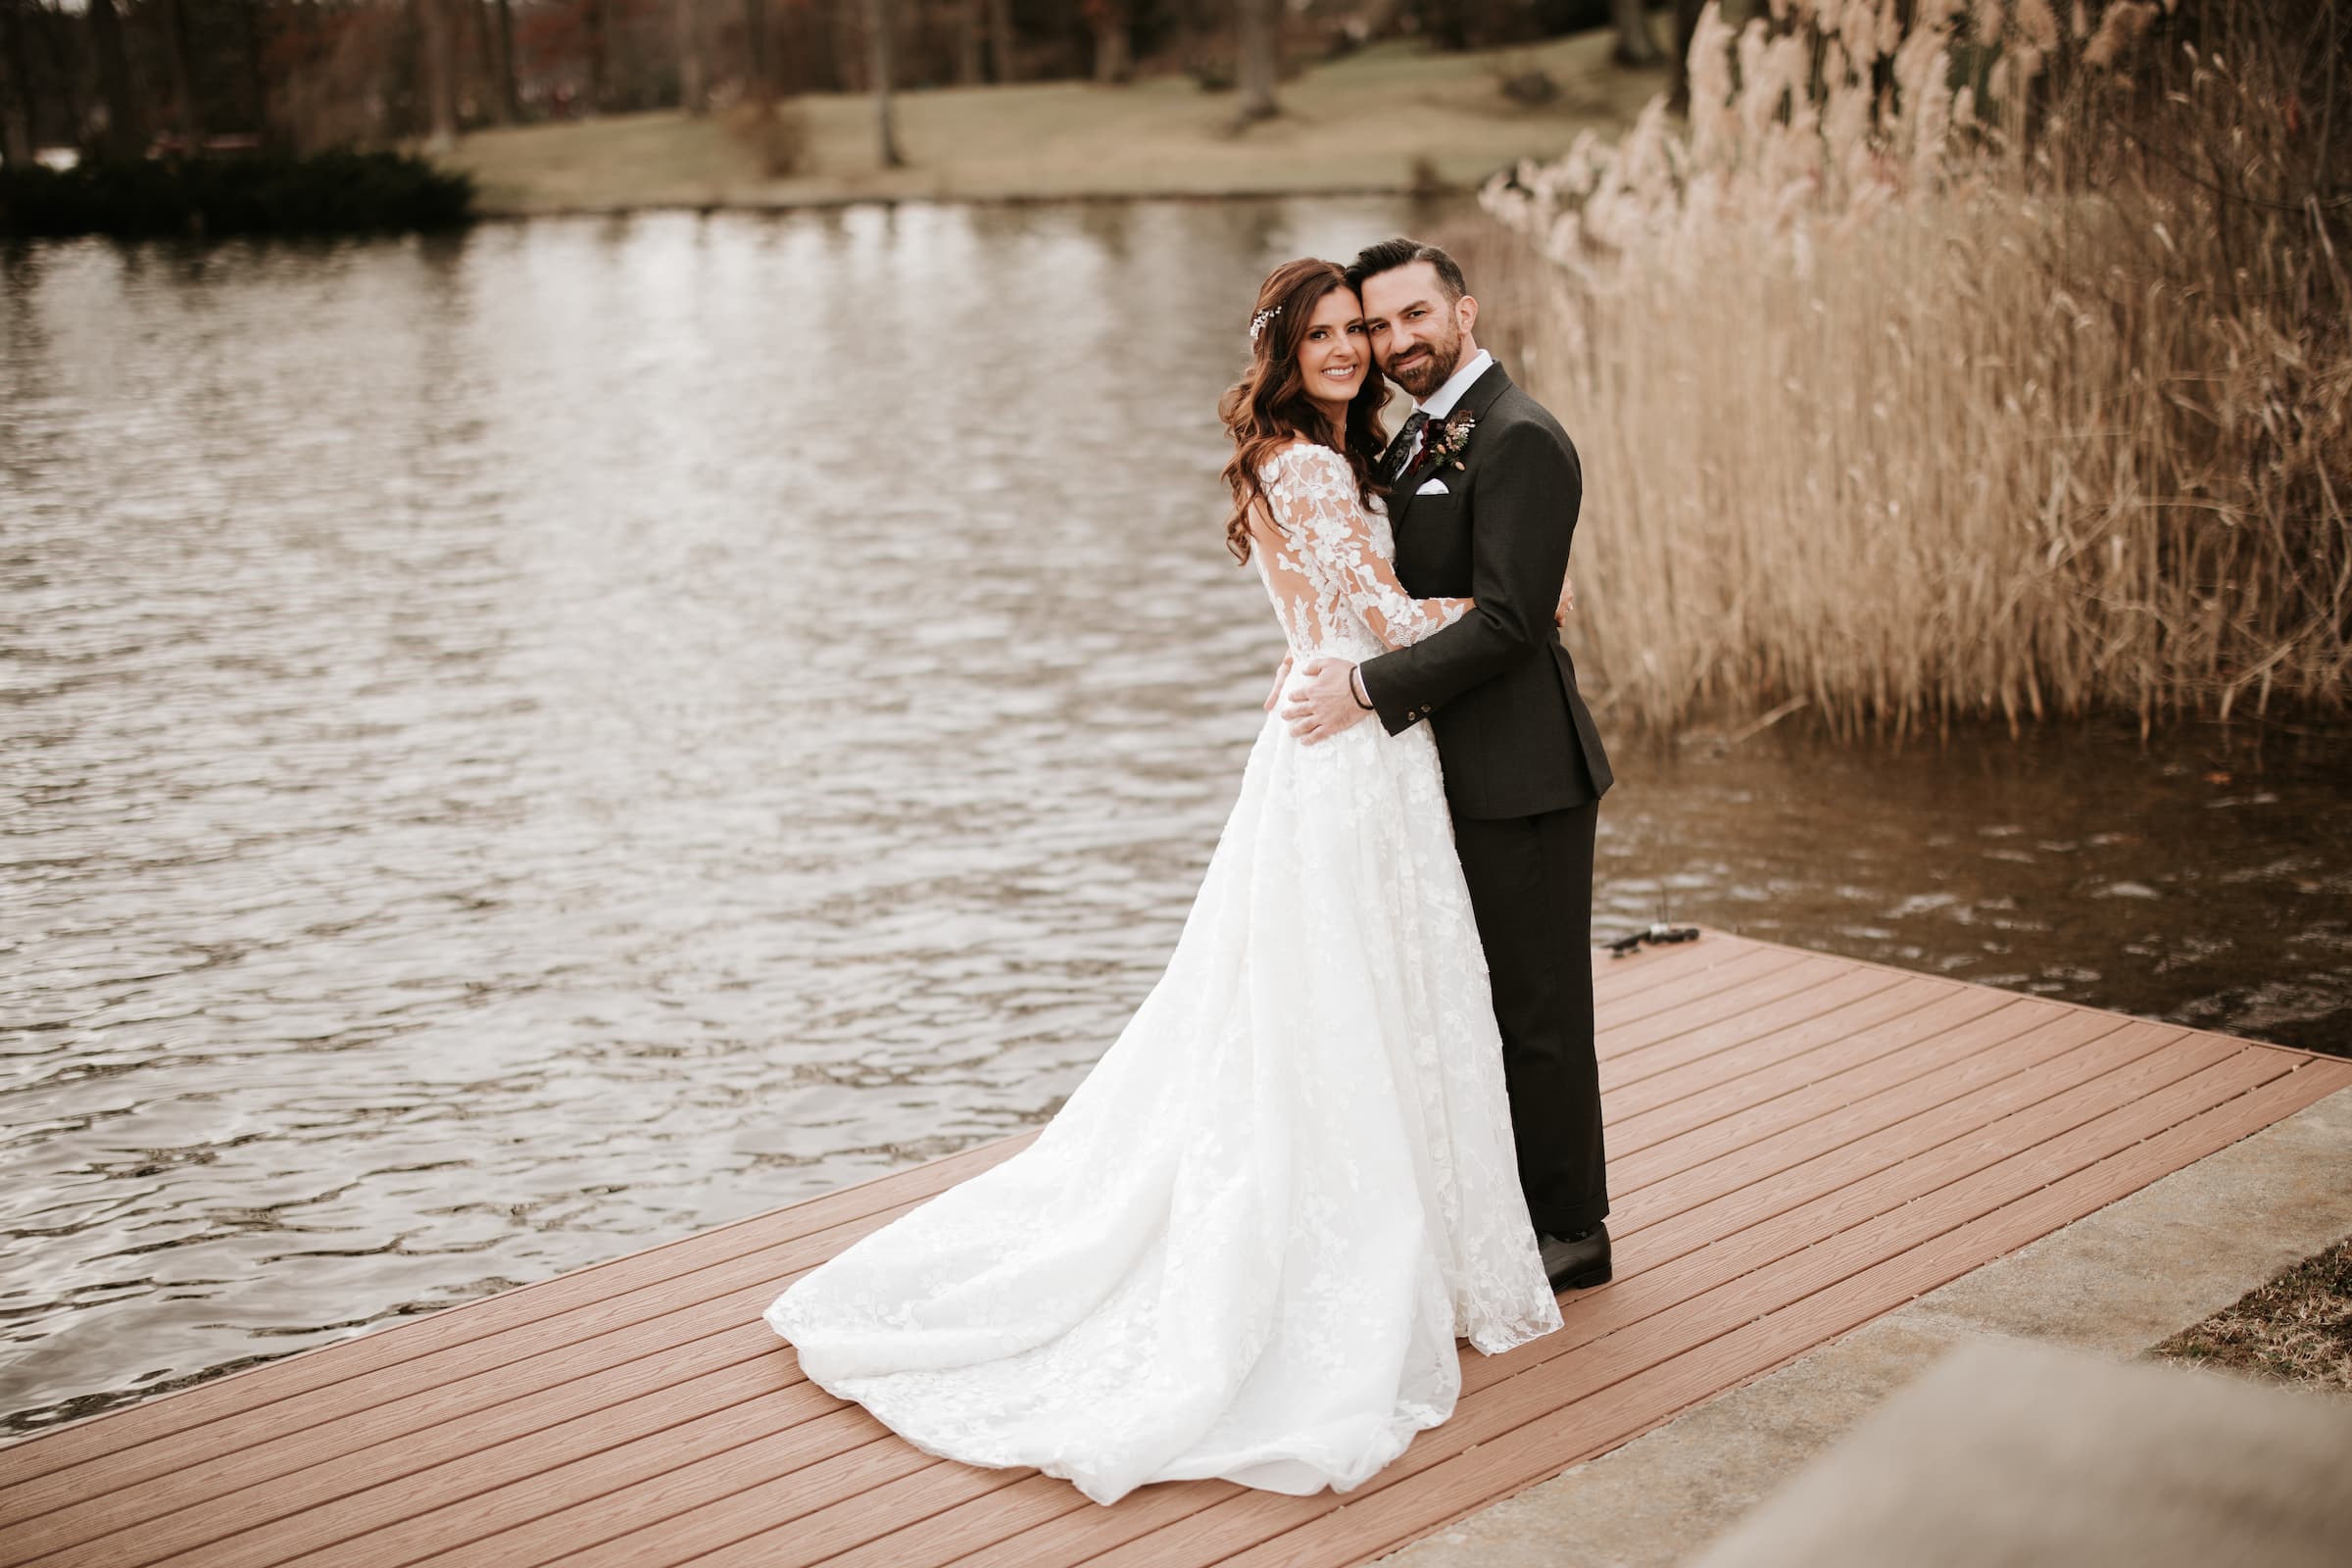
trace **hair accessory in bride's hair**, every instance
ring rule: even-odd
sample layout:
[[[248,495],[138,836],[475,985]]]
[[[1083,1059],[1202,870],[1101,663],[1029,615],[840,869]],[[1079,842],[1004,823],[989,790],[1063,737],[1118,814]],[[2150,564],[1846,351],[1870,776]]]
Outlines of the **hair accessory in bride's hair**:
[[[1250,337],[1252,344],[1256,343],[1269,321],[1281,314],[1283,308],[1279,305],[1261,310],[1253,316],[1250,331]]]

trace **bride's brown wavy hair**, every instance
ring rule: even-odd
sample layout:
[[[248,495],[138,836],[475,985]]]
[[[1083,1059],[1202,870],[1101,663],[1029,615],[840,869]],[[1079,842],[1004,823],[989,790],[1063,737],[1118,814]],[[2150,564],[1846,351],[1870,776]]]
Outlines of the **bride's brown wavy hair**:
[[[1260,284],[1255,311],[1272,313],[1254,341],[1249,369],[1219,400],[1218,414],[1237,446],[1223,472],[1235,502],[1226,525],[1227,548],[1245,564],[1249,559],[1250,511],[1265,499],[1257,469],[1282,447],[1300,437],[1340,451],[1348,463],[1367,506],[1374,495],[1373,466],[1386,441],[1381,415],[1389,394],[1366,342],[1364,383],[1348,407],[1344,430],[1335,432],[1322,408],[1307,395],[1298,356],[1313,312],[1334,289],[1352,290],[1340,264],[1309,258],[1282,264]]]

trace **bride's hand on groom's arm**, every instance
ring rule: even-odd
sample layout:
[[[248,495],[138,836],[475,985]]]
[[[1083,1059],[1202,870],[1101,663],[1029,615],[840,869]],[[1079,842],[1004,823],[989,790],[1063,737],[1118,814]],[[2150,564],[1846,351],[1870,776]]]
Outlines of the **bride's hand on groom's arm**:
[[[1566,617],[1575,608],[1575,592],[1572,576],[1564,576],[1561,592],[1555,608],[1553,618],[1555,626],[1563,625]]]

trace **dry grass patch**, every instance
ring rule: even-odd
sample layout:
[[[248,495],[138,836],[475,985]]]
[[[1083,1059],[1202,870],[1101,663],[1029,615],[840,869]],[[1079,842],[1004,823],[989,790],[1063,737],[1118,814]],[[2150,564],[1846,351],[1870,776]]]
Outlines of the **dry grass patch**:
[[[2238,1302],[2151,1349],[2151,1355],[2227,1369],[2276,1381],[2313,1386],[2352,1396],[2352,1238],[2348,1238],[2242,1298]]]

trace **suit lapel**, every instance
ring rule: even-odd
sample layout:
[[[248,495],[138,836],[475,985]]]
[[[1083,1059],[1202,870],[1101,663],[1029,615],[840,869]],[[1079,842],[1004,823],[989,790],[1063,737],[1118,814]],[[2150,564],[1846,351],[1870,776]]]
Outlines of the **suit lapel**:
[[[1448,420],[1466,410],[1476,421],[1483,421],[1493,404],[1511,383],[1500,363],[1496,361],[1470,385],[1447,416]],[[1401,475],[1390,498],[1389,513],[1393,534],[1402,523],[1420,485],[1438,471],[1432,470]],[[1472,461],[1477,439],[1474,432],[1464,459],[1465,463]],[[1434,439],[1444,420],[1431,420],[1429,427],[1430,436]]]

